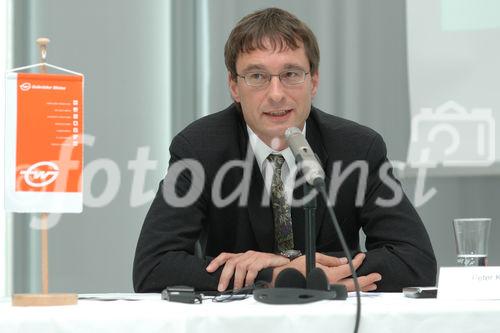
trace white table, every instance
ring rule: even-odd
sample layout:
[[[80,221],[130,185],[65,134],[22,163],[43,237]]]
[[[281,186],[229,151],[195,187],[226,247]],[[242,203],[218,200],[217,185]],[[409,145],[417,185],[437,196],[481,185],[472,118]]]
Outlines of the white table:
[[[208,332],[227,333],[246,332],[252,333],[283,332],[289,333],[330,332],[353,332],[356,303],[352,294],[346,301],[324,301],[303,305],[268,305],[256,302],[252,297],[244,300],[225,303],[217,303],[205,299],[202,304],[185,304],[162,301],[159,294],[97,294],[93,296],[135,298],[140,301],[107,301],[79,300],[79,305],[51,307],[12,307],[9,298],[0,299],[0,332],[42,333],[47,332],[79,332],[83,333],[100,332],[139,332],[143,333],[166,332]],[[434,299],[409,299],[400,294],[375,293],[362,295],[362,318],[359,332],[390,332],[401,333],[422,332],[426,333],[465,332],[500,332],[500,301],[446,301]]]

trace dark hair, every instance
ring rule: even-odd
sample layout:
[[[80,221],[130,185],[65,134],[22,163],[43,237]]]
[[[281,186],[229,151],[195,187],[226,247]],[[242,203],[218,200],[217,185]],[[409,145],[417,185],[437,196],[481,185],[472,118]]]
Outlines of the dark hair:
[[[268,41],[273,50],[283,51],[288,48],[292,50],[299,48],[299,42],[303,43],[306,55],[309,61],[311,74],[316,74],[318,70],[320,57],[318,44],[316,38],[311,30],[305,24],[292,14],[284,10],[277,8],[269,8],[257,11],[242,18],[235,27],[230,34],[224,48],[225,63],[228,70],[231,74],[233,80],[237,78],[236,66],[236,62],[240,53],[246,53],[258,49],[263,50],[267,49],[264,42]]]

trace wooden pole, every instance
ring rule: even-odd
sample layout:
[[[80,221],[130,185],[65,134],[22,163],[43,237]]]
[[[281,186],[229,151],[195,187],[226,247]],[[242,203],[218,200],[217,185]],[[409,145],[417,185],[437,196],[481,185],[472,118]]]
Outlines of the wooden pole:
[[[48,213],[41,213],[40,219],[41,255],[41,264],[42,294],[48,294],[48,254]],[[36,43],[38,44],[40,51],[40,61],[42,64],[40,71],[42,73],[47,73],[47,68],[45,64],[47,60],[47,46],[51,39],[41,37],[43,38],[37,38]]]
[[[48,294],[49,279],[48,276],[48,213],[41,213],[41,225],[40,223],[41,231],[40,229],[41,235],[41,262],[42,284],[42,294]]]

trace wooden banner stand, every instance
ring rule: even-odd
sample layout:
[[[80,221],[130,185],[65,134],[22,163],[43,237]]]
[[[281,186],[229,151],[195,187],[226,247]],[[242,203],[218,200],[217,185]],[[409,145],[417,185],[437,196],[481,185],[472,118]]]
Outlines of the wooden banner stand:
[[[48,288],[48,213],[41,213],[41,223],[40,227],[41,241],[41,262],[42,284],[42,294],[14,294],[12,298],[12,306],[49,306],[72,305],[77,304],[78,299],[78,295],[73,293],[49,293]],[[39,46],[41,54],[41,63],[46,63],[47,48],[47,44],[51,41],[47,38],[38,38],[37,43]],[[46,72],[46,66],[41,66],[41,72]]]

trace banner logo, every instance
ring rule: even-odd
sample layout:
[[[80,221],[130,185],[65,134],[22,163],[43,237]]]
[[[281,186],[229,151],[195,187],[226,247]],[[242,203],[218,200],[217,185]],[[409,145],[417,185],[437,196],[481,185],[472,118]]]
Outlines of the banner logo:
[[[48,185],[54,182],[58,176],[60,171],[58,165],[52,162],[46,161],[42,161],[34,164],[27,168],[26,170],[20,171],[20,174],[24,176],[24,179],[27,184],[32,187],[43,187]]]
[[[23,91],[27,91],[31,89],[31,83],[27,82],[24,82],[26,83],[23,83],[20,85],[20,89]]]

